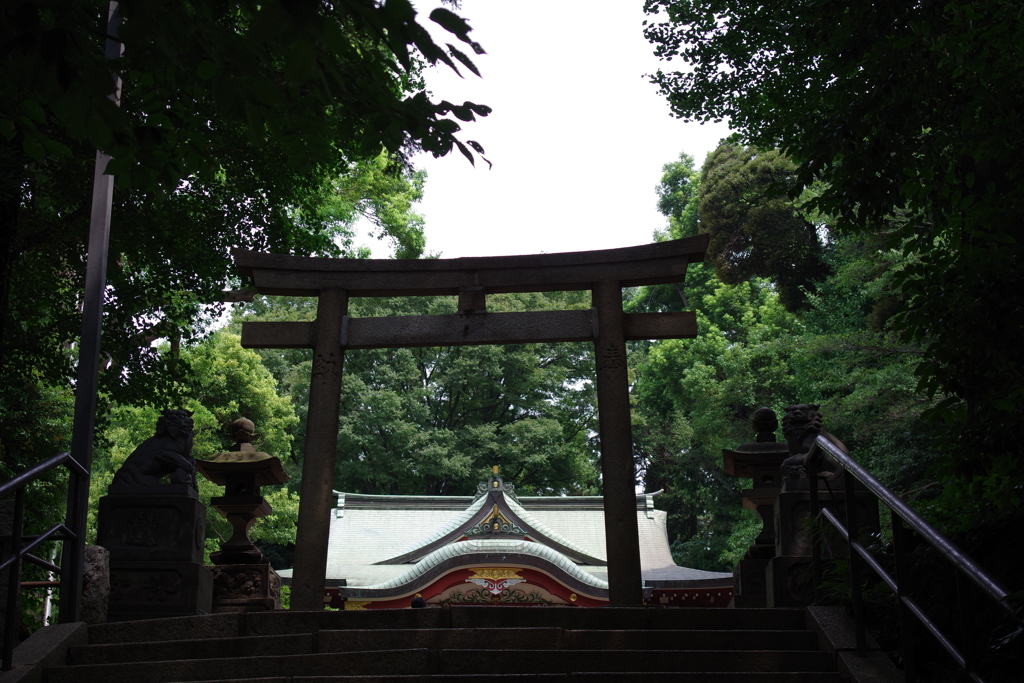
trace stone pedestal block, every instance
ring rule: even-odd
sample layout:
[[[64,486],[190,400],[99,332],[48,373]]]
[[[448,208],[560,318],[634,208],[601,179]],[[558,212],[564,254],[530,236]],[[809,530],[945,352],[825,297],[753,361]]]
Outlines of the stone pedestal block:
[[[211,613],[213,585],[213,575],[204,565],[188,562],[121,562],[111,562],[110,579],[110,596],[108,608],[108,618],[109,622]]]
[[[766,577],[765,572],[769,562],[769,559],[759,559],[743,558],[739,563],[734,573],[734,581],[735,591],[734,595],[736,607],[767,607]]]
[[[738,586],[743,594],[748,595],[766,595],[766,581],[764,573],[769,561],[768,559],[744,559],[740,561],[737,572],[737,576]]]
[[[204,552],[206,510],[198,500],[188,495],[110,495],[100,498],[99,505],[97,542],[110,552],[112,566],[120,562],[181,562],[202,563]]]
[[[811,557],[811,531],[809,526],[810,510],[810,499],[807,480],[786,480],[774,506],[775,544],[775,556],[780,557]],[[877,499],[868,491],[861,489],[855,493],[859,533],[862,540],[879,530],[879,513]],[[845,495],[838,491],[831,497],[823,485],[819,485],[819,507],[831,510],[841,520],[845,520]]]
[[[767,592],[767,607],[805,607],[813,601],[813,570],[810,558],[806,557],[773,557],[768,563],[765,573]]]
[[[110,622],[211,613],[213,575],[202,565],[205,536],[205,507],[190,493],[179,494],[155,493],[151,494],[112,494],[99,499],[97,542],[110,553],[110,594],[107,617]]]
[[[234,612],[267,611],[281,609],[280,597],[281,579],[271,566],[266,563],[238,565],[217,565],[208,567],[214,578],[213,613]]]

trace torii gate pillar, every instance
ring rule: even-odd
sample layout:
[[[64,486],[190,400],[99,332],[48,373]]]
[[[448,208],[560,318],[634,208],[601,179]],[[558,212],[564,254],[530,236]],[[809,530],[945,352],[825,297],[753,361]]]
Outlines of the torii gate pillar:
[[[625,323],[620,282],[616,281],[601,281],[593,285],[593,302],[597,315],[596,336],[594,340],[601,457],[609,589],[609,601],[612,606],[637,606],[643,604],[643,595],[636,509],[635,470],[633,454],[625,339]]]
[[[303,470],[296,537],[292,592],[292,608],[299,610],[323,610],[323,578],[326,574],[327,548],[329,539],[330,519],[322,512],[331,508],[339,422],[340,395],[343,373],[344,350],[341,344],[343,318],[347,315],[348,297],[344,290],[323,290],[319,295],[314,337],[314,356],[311,378]]]

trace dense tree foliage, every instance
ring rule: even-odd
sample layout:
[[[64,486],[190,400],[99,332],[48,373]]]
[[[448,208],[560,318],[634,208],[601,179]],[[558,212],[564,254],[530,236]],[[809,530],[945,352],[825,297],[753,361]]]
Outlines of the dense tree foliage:
[[[306,3],[192,0],[173,4],[140,0],[120,0],[122,56],[111,62],[103,57],[108,2],[101,0],[24,0],[4,4],[1,19],[5,84],[0,106],[7,153],[37,159],[68,154],[67,139],[82,140],[112,155],[123,187],[147,188],[158,183],[173,192],[181,180],[199,174],[216,175],[222,154],[237,146],[236,134],[241,130],[255,144],[270,143],[295,170],[337,166],[339,159],[368,158],[384,150],[399,152],[418,146],[442,156],[456,146],[470,157],[469,148],[455,137],[459,124],[489,111],[479,104],[431,103],[418,76],[418,65],[442,63],[478,72],[468,56],[452,44],[436,45],[408,0],[378,3],[355,0]],[[447,9],[436,8],[429,18],[476,54],[483,49],[469,37],[470,25]],[[124,101],[119,109],[109,100],[115,71],[124,82]]]
[[[460,123],[488,113],[483,105],[430,102],[419,75],[424,65],[442,63],[476,72],[467,53],[480,52],[464,20],[440,7],[429,18],[467,50],[435,43],[408,2],[196,2],[174,3],[121,0],[123,56],[110,62],[102,57],[107,3],[99,0],[21,0],[0,7],[0,63],[8,76],[0,87],[0,383],[13,389],[0,396],[0,461],[14,471],[67,445],[37,438],[43,424],[70,418],[54,411],[46,396],[69,391],[78,333],[95,148],[111,153],[118,184],[114,196],[103,347],[102,392],[114,404],[173,403],[192,370],[178,350],[199,340],[218,313],[210,306],[239,284],[228,257],[232,246],[302,254],[353,255],[350,228],[359,216],[370,217],[378,237],[390,240],[399,256],[418,257],[424,248],[422,219],[410,208],[422,193],[423,176],[408,167],[407,155],[422,148],[440,156],[456,148],[472,158],[481,146],[457,140]],[[124,85],[119,108],[109,101],[115,71]],[[150,342],[170,339],[169,353],[157,353]]]
[[[483,105],[431,104],[417,76],[421,64],[459,61],[476,71],[468,57],[452,45],[437,47],[404,0],[379,5],[356,0],[334,3],[191,2],[174,4],[121,0],[123,56],[108,63],[101,53],[106,2],[25,2],[5,6],[0,22],[4,73],[11,74],[0,97],[0,184],[0,351],[4,366],[18,362],[9,358],[5,331],[19,328],[8,301],[17,294],[19,273],[55,256],[45,252],[31,265],[40,245],[61,241],[77,249],[64,255],[61,272],[77,270],[89,206],[92,147],[114,155],[111,167],[122,190],[111,251],[124,250],[133,275],[168,262],[204,265],[184,290],[206,303],[227,278],[225,251],[231,245],[292,251],[337,253],[329,227],[336,178],[352,172],[352,164],[386,153],[403,154],[421,148],[443,155],[456,145],[472,158],[467,146],[455,138],[459,123],[489,112]],[[469,25],[448,10],[439,7],[430,17],[479,52],[481,48],[468,38]],[[109,101],[115,70],[125,83],[119,108]],[[46,291],[75,290],[77,283],[65,274]],[[403,249],[413,256],[423,247],[414,240]],[[123,329],[136,316],[113,315]],[[165,278],[163,287],[174,290],[175,278]],[[380,212],[385,223],[395,223],[388,211]],[[111,279],[115,294],[124,283]]]
[[[812,1],[760,3],[711,0],[647,0],[646,10],[655,16],[645,32],[660,57],[685,59],[687,70],[661,71],[653,77],[678,116],[700,120],[728,118],[745,144],[783,149],[797,165],[791,190],[793,197],[815,184],[819,192],[808,202],[844,234],[879,235],[885,248],[900,250],[902,263],[890,281],[904,304],[892,320],[906,342],[924,348],[916,371],[923,389],[943,399],[930,414],[944,424],[942,479],[957,484],[946,489],[950,505],[967,522],[987,504],[1006,511],[1021,505],[1024,476],[1024,395],[1021,297],[1017,295],[1024,272],[1018,226],[1024,203],[1024,151],[1019,134],[1024,107],[1024,27],[1016,3],[993,0],[896,3]]]
[[[593,492],[598,486],[593,437],[596,421],[592,380],[593,369],[592,348],[586,344],[531,344],[527,345],[357,350],[346,352],[337,457],[335,489],[362,493],[447,495],[472,493],[492,465],[499,465],[505,477],[523,491],[540,495]],[[308,351],[266,350],[261,356],[291,397],[303,424],[307,410],[311,359]],[[454,297],[357,299],[349,305],[353,316],[381,316],[455,313]],[[500,311],[587,308],[591,304],[585,292],[488,296],[488,311]],[[259,297],[236,313],[236,320],[307,320],[315,318],[314,301]],[[305,424],[298,428],[295,450],[300,460]]]
[[[781,416],[784,405],[811,401],[821,403],[827,427],[842,438],[862,462],[899,492],[919,488],[930,460],[926,450],[929,434],[917,418],[932,402],[917,389],[914,369],[922,350],[900,342],[891,330],[892,279],[905,262],[899,252],[883,249],[878,243],[838,237],[818,215],[808,215],[788,202],[782,213],[806,224],[820,224],[828,240],[817,249],[819,280],[808,280],[805,305],[795,313],[782,304],[787,272],[769,271],[764,278],[750,275],[732,284],[721,281],[714,261],[689,266],[685,284],[638,288],[632,292],[626,309],[636,311],[696,310],[700,332],[697,339],[634,343],[631,358],[634,371],[634,436],[639,478],[648,491],[665,489],[659,504],[669,512],[669,532],[677,562],[687,566],[726,571],[732,568],[760,527],[752,512],[742,511],[739,491],[750,483],[731,479],[723,472],[721,450],[754,440],[748,416],[761,405],[773,408]],[[728,179],[728,196],[756,205],[783,201],[764,197],[765,182],[758,174],[735,173],[737,158],[766,157],[785,169],[787,162],[776,153],[764,154],[726,144],[710,154],[699,174],[686,154],[666,167],[657,195],[669,225],[655,239],[678,238],[717,228],[723,214],[707,202],[706,178]],[[798,262],[804,252],[802,242],[778,240],[768,246],[780,261]],[[770,241],[776,224],[752,221],[747,228],[753,242]]]
[[[793,202],[778,191],[790,182],[796,170],[795,164],[777,150],[762,151],[726,143],[711,153],[702,170],[699,199],[700,230],[709,234],[708,257],[723,283],[737,284],[758,276],[771,279],[786,310],[797,311],[806,306],[806,294],[828,275],[821,242],[815,225],[794,209]]]

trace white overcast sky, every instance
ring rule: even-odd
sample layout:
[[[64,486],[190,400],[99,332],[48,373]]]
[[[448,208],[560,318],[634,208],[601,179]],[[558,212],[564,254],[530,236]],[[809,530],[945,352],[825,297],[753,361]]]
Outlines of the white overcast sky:
[[[427,82],[435,100],[445,99],[460,105],[465,100],[492,106],[491,116],[465,124],[462,138],[482,143],[494,168],[479,160],[475,168],[457,151],[439,160],[422,154],[415,164],[428,172],[424,199],[418,210],[426,219],[427,251],[446,258],[586,250],[630,246],[650,242],[653,231],[666,225],[656,208],[656,192],[662,167],[686,151],[699,164],[729,131],[726,125],[686,123],[671,116],[667,104],[643,75],[656,71],[660,64],[642,35],[643,0],[464,0],[458,13],[470,22],[473,37],[488,53],[473,58],[483,77],[478,78],[463,68],[464,80],[443,65],[426,71]],[[432,30],[436,41],[452,42],[471,55],[469,48],[440,30]],[[375,259],[389,256],[384,243],[368,240]],[[422,24],[433,25],[425,15],[438,3],[420,0]]]

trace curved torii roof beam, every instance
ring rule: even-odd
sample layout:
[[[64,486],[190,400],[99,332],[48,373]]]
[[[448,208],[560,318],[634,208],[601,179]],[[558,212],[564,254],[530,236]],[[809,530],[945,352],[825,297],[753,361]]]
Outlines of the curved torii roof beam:
[[[616,280],[622,287],[683,282],[688,263],[704,261],[709,236],[705,234],[683,239],[617,249],[530,255],[457,258],[453,259],[338,259],[270,254],[237,249],[232,252],[240,274],[252,277],[258,293],[297,296],[316,296],[325,289],[343,289],[350,297],[391,296],[457,295],[466,293],[465,288],[483,287],[486,293],[589,290],[597,280]]]

